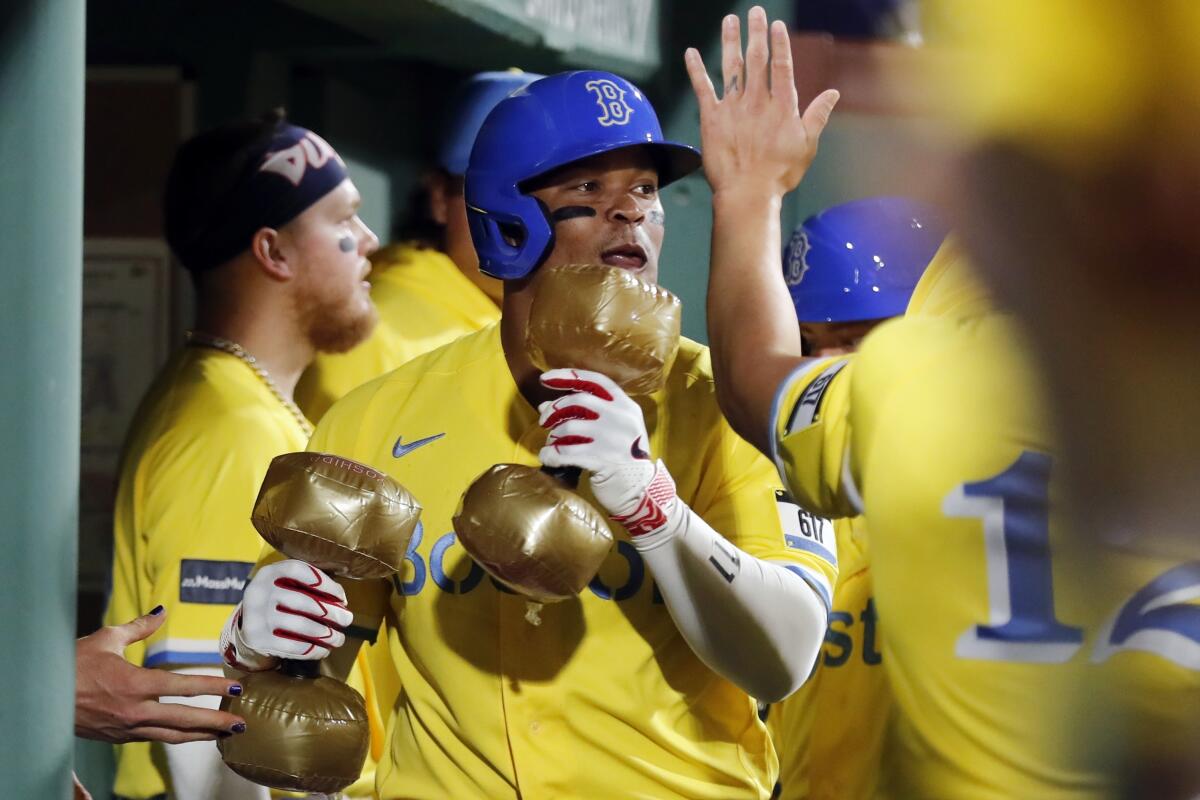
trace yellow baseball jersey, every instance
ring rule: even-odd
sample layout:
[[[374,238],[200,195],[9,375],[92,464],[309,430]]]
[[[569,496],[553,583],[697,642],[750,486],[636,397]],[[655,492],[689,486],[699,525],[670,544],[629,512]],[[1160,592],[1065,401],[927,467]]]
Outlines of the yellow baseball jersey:
[[[1019,330],[1002,314],[979,311],[986,304],[951,244],[926,275],[906,318],[881,325],[857,355],[809,362],[781,387],[775,414],[776,461],[797,501],[815,513],[840,516],[863,509],[870,530],[872,580],[883,632],[883,661],[896,701],[882,756],[880,796],[902,798],[1093,798],[1111,792],[1119,757],[1158,724],[1134,732],[1127,719],[1148,713],[1172,731],[1195,715],[1200,647],[1200,610],[1190,603],[1200,592],[1200,569],[1117,553],[1100,554],[1068,533],[1054,498],[1056,461],[1033,372]]]
[[[449,257],[439,251],[396,244],[382,250],[372,257],[371,296],[379,312],[379,323],[368,339],[347,353],[337,354],[321,353],[300,379],[295,391],[296,402],[310,419],[319,420],[332,404],[353,389],[400,366],[415,357],[497,321],[501,313],[496,304],[463,274]]]
[[[306,437],[298,422],[246,363],[231,355],[208,348],[185,348],[172,357],[143,399],[125,443],[115,509],[113,579],[105,624],[121,624],[161,604],[168,610],[164,623],[151,638],[128,647],[126,657],[133,663],[148,667],[221,666],[218,639],[224,623],[239,599],[264,542],[250,522],[250,513],[270,460],[278,454],[305,449]],[[127,798],[145,798],[166,792],[164,776],[152,761],[150,743],[120,745],[115,793]],[[363,690],[364,676],[357,673],[351,682]]]
[[[379,768],[377,788],[382,798],[547,798],[551,797],[768,798],[777,775],[777,760],[753,700],[699,661],[674,624],[648,570],[624,531],[614,525],[616,546],[580,598],[545,606],[536,625],[527,620],[527,601],[493,582],[456,541],[451,522],[464,489],[485,469],[501,461],[535,466],[546,436],[535,411],[518,392],[507,365],[497,324],[434,351],[346,396],[323,418],[309,448],[353,458],[391,475],[413,493],[425,509],[403,570],[390,583],[346,583],[357,625],[375,627],[384,616],[402,685],[389,746]],[[685,340],[664,390],[641,400],[653,454],[664,459],[683,501],[732,542],[758,557],[787,564],[827,598],[837,573],[828,550],[785,530],[774,495],[780,486],[769,463],[729,429],[716,405],[707,349]]]
[[[891,698],[882,664],[880,626],[872,591],[866,524],[861,517],[827,520],[810,515],[806,524],[830,528],[838,543],[839,574],[824,645],[813,675],[800,691],[770,708],[767,724],[780,760],[780,800],[863,800],[874,796]]]

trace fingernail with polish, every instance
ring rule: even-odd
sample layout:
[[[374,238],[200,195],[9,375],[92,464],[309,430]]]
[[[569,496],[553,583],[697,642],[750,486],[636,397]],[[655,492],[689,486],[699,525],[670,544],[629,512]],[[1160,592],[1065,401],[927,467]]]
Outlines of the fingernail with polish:
[[[243,689],[240,684],[232,684],[228,690],[228,694],[232,696],[241,696]]]
[[[243,722],[238,722],[233,725],[231,729],[233,733],[238,733],[236,734],[244,733],[246,729],[246,724]]]
[[[164,606],[160,604],[153,609],[149,612],[150,615],[154,615],[156,616],[161,614],[164,610]]]

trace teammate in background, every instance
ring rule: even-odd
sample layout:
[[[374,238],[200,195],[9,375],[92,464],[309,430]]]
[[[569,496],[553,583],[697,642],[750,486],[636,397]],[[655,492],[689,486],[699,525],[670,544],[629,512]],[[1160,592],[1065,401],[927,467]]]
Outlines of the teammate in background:
[[[358,218],[359,194],[338,155],[318,134],[286,123],[278,112],[255,122],[226,125],[195,137],[180,147],[169,174],[164,199],[167,242],[189,273],[197,292],[196,328],[163,369],[143,400],[123,452],[114,524],[113,589],[106,617],[110,624],[127,620],[148,607],[165,607],[168,612],[160,628],[147,641],[131,644],[125,655],[133,664],[188,674],[222,675],[218,639],[221,623],[238,601],[263,542],[248,520],[260,483],[273,456],[302,448],[312,428],[290,397],[297,378],[318,351],[342,351],[362,340],[376,319],[365,280],[377,238]],[[246,782],[224,766],[212,741],[166,747],[152,762],[149,744],[121,746],[115,794],[139,800],[169,794],[178,800],[266,797],[266,789]],[[215,707],[217,698],[171,699]]]
[[[524,336],[536,270],[543,265],[603,262],[656,282],[665,224],[658,190],[699,167],[698,152],[664,140],[653,108],[637,88],[610,72],[571,72],[543,78],[501,102],[485,121],[473,149],[465,187],[473,238],[483,271],[506,281],[501,323],[446,345],[351,393],[324,416],[309,447],[354,458],[392,475],[422,502],[423,534],[413,539],[407,568],[388,585],[347,584],[355,626],[375,628],[385,615],[393,634],[392,650],[404,687],[378,784],[382,798],[650,797],[735,800],[768,797],[776,778],[777,761],[752,697],[778,701],[807,678],[824,635],[836,554],[782,529],[771,465],[729,430],[716,406],[705,347],[685,340],[663,390],[635,402],[598,372],[538,371],[525,351]],[[576,465],[591,471],[583,492],[626,526],[614,525],[617,545],[580,599],[545,606],[537,627],[527,622],[525,599],[497,587],[457,544],[450,524],[460,496],[474,478],[497,461],[537,464]],[[275,586],[274,578],[304,564],[287,561],[262,565],[225,632],[236,662],[266,669],[281,655],[320,658],[328,650],[307,643],[341,645],[350,612],[327,604],[326,623],[277,610],[248,621],[249,608],[313,608],[319,599]],[[328,579],[318,589],[342,590]]]
[[[803,354],[818,357],[853,352],[868,333],[885,320],[903,315],[917,282],[949,231],[944,214],[932,205],[905,197],[870,197],[835,205],[811,216],[794,230],[783,255],[784,276],[799,324]]]
[[[766,723],[780,758],[781,800],[863,800],[874,797],[885,730],[891,706],[891,695],[882,666],[880,628],[872,591],[866,522],[859,516],[829,521],[802,511],[805,523],[837,538],[840,577],[835,587],[825,647],[816,672],[803,691],[771,707]],[[783,271],[792,299],[805,353],[818,358],[854,352],[865,334],[887,319],[902,315],[918,281],[948,232],[942,214],[931,205],[900,197],[874,197],[836,205],[810,217],[795,230],[784,253]]]
[[[1196,564],[1138,557],[1073,537],[1055,503],[1059,471],[1041,396],[1019,327],[1009,315],[996,311],[955,244],[948,242],[924,274],[904,317],[867,336],[858,355],[804,359],[797,336],[784,325],[790,312],[772,255],[778,250],[778,201],[802,178],[815,153],[817,136],[837,97],[823,93],[802,116],[797,107],[786,27],[777,21],[769,31],[764,11],[751,10],[744,83],[737,17],[726,18],[722,32],[725,96],[718,100],[696,50],[686,59],[701,109],[707,175],[714,188],[714,225],[709,320],[721,404],[737,429],[774,457],[796,500],[815,513],[840,516],[863,512],[870,530],[875,594],[884,629],[884,663],[897,705],[885,743],[880,793],[885,797],[1116,797],[1126,767],[1149,754],[1175,764],[1196,745],[1181,730],[1194,729],[1200,646]],[[765,87],[769,61],[774,91]]]
[[[469,233],[463,194],[464,175],[474,138],[488,112],[505,96],[543,76],[513,70],[475,74],[458,88],[443,126],[436,167],[423,177],[423,189],[413,202],[427,206],[410,212],[424,222],[410,222],[398,231],[399,241],[376,252],[372,258],[372,297],[381,319],[368,339],[347,353],[319,353],[296,386],[296,402],[310,419],[318,422],[330,405],[356,387],[398,367],[417,356],[499,320],[503,283],[482,273]]]

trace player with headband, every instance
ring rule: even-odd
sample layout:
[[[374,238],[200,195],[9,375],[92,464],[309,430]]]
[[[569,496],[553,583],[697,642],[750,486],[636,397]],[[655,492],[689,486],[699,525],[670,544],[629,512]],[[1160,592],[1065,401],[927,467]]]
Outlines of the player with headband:
[[[730,430],[716,406],[706,348],[685,339],[662,391],[635,401],[599,372],[537,370],[525,349],[524,336],[537,270],[570,263],[605,263],[655,282],[665,229],[659,189],[697,169],[701,159],[695,149],[664,140],[653,108],[638,88],[611,73],[585,71],[548,76],[507,97],[489,115],[476,140],[466,178],[466,203],[482,270],[506,282],[501,323],[434,351],[345,397],[324,416],[309,448],[337,452],[386,472],[408,487],[422,505],[423,534],[414,537],[407,566],[389,585],[347,585],[349,612],[330,611],[330,624],[270,610],[256,623],[226,628],[236,656],[265,669],[279,656],[320,657],[343,640],[342,627],[376,627],[386,615],[403,690],[378,788],[381,798],[546,797],[769,798],[778,764],[753,698],[780,700],[806,680],[822,640],[836,568],[835,548],[808,541],[795,531],[795,507],[776,505],[777,480],[768,463]],[[543,607],[539,626],[526,621],[526,600],[489,580],[458,543],[450,525],[460,495],[476,476],[496,462],[583,467],[591,477],[581,488],[610,516],[617,543],[581,597]],[[264,565],[247,589],[245,607],[295,607],[306,599],[272,582],[286,562]]]
[[[481,273],[470,235],[464,198],[464,177],[475,136],[490,110],[508,94],[543,76],[515,70],[481,72],[464,81],[449,99],[435,163],[422,178],[421,185],[404,217],[396,222],[392,243],[372,255],[372,296],[381,320],[367,340],[347,353],[320,353],[296,386],[296,401],[309,418],[317,422],[332,403],[363,383],[384,374],[422,354],[498,321],[503,288],[499,280]]]
[[[155,606],[166,607],[165,621],[150,639],[127,648],[126,657],[135,664],[186,673],[222,674],[218,636],[222,622],[237,602],[262,544],[247,515],[272,457],[303,448],[312,427],[292,401],[293,386],[316,352],[344,350],[361,340],[374,324],[375,313],[364,280],[377,239],[356,214],[361,199],[339,155],[318,135],[273,115],[258,121],[223,126],[197,136],[180,146],[169,174],[164,201],[167,240],[196,288],[196,322],[183,347],[171,356],[144,398],[126,440],[115,508],[113,586],[106,619],[115,624]],[[224,767],[212,742],[170,746],[152,760],[150,744],[138,743],[121,747],[115,790],[118,796],[140,800],[170,792],[182,800],[260,798],[267,790],[244,781]],[[356,669],[353,682],[360,684],[366,677]]]

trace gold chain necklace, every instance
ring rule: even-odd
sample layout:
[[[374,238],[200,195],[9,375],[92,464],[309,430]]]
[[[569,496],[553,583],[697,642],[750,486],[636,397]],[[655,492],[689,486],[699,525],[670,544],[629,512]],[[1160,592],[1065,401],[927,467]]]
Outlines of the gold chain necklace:
[[[187,346],[204,347],[218,350],[234,356],[246,363],[261,380],[275,397],[290,411],[306,437],[311,437],[315,429],[292,399],[285,396],[279,389],[265,369],[259,365],[257,359],[236,342],[213,335],[197,331],[187,331],[185,335]]]

